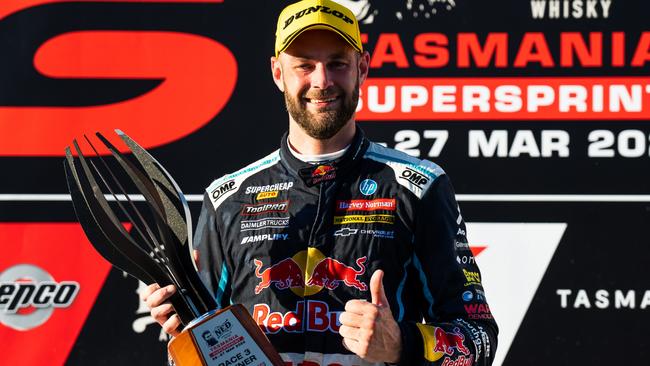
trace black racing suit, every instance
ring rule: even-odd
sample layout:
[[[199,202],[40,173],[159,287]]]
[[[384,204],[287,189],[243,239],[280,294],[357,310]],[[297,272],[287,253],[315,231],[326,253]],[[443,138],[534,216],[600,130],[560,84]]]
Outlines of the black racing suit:
[[[370,300],[369,281],[374,270],[383,269],[385,273],[383,283],[392,312],[400,327],[403,346],[400,365],[442,365],[449,366],[490,365],[496,350],[498,329],[487,304],[478,269],[466,240],[465,226],[449,180],[442,169],[433,163],[369,142],[358,127],[356,137],[343,157],[329,164],[313,165],[298,160],[288,149],[286,134],[279,150],[240,170],[216,180],[207,188],[194,242],[199,254],[199,272],[221,307],[238,302],[246,307],[288,365],[368,365],[343,347],[337,319],[349,299]]]

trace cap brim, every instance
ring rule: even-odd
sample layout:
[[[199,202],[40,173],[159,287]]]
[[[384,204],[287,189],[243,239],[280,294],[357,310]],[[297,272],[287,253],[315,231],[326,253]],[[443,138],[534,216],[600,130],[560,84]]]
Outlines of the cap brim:
[[[328,24],[322,23],[317,23],[315,24],[311,24],[296,31],[288,36],[282,48],[276,50],[276,57],[282,52],[286,50],[296,38],[306,31],[309,30],[319,29],[333,31],[339,35],[358,52],[362,52],[362,51],[351,36]]]

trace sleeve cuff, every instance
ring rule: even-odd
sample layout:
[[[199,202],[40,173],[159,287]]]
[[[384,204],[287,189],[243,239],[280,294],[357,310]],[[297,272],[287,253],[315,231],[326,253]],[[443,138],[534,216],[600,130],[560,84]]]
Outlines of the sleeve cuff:
[[[420,364],[423,357],[423,341],[417,326],[412,322],[399,322],[398,324],[400,328],[402,344],[402,347],[400,357],[400,361],[396,365],[404,366]]]

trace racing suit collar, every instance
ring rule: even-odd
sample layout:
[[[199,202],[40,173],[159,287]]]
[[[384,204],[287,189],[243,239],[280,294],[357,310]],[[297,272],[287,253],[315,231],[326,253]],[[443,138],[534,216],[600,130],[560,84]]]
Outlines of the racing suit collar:
[[[318,184],[323,181],[336,179],[345,175],[346,172],[362,160],[363,156],[369,145],[369,143],[360,127],[356,126],[355,134],[349,147],[343,156],[331,162],[314,165],[300,160],[293,155],[289,149],[288,142],[288,131],[282,136],[280,152],[281,163],[288,169],[291,174],[299,177],[304,181],[307,186],[313,186]]]

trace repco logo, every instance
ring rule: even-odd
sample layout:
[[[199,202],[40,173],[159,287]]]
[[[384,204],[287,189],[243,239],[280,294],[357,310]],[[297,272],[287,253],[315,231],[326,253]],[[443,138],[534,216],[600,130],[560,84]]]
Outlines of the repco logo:
[[[420,188],[422,188],[429,182],[429,178],[424,175],[413,170],[408,168],[407,168],[402,171],[400,178],[405,179],[412,183]]]
[[[229,180],[216,188],[211,192],[213,199],[217,200],[220,197],[224,194],[234,189],[235,189],[235,181],[233,180]]]
[[[26,331],[44,324],[51,316],[55,308],[66,308],[70,306],[77,296],[80,287],[77,282],[69,281],[55,282],[50,274],[37,266],[25,264],[21,264],[9,268],[0,274],[0,323],[17,330]],[[31,312],[21,310],[31,307],[36,308]]]

